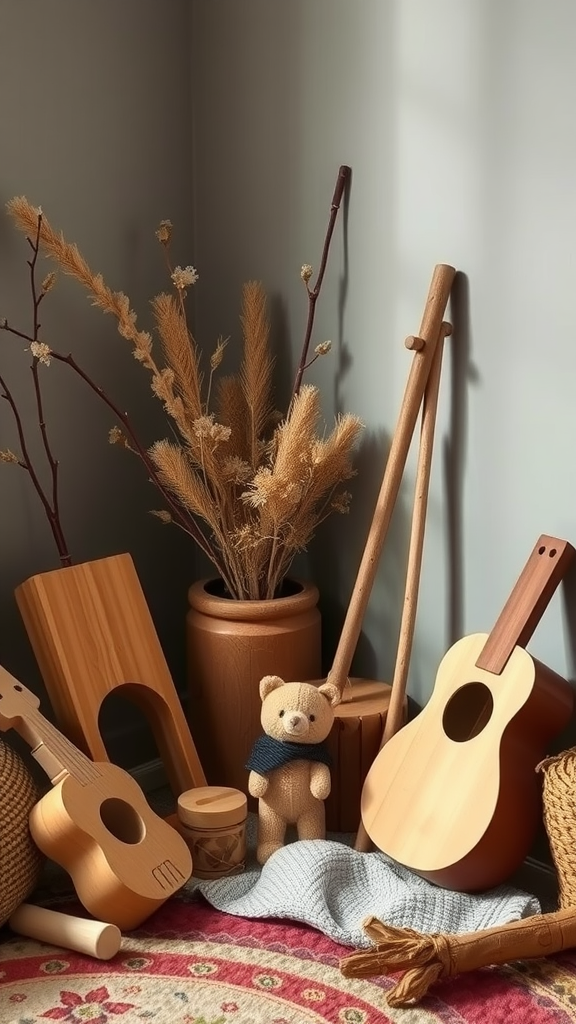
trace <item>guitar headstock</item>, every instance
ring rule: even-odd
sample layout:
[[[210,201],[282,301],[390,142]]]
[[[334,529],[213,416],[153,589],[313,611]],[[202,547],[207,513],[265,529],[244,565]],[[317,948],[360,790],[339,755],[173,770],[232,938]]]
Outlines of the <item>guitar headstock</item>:
[[[6,670],[0,665],[0,731],[5,731],[13,727],[15,721],[24,716],[33,709],[37,709],[41,703],[39,697],[30,691]]]

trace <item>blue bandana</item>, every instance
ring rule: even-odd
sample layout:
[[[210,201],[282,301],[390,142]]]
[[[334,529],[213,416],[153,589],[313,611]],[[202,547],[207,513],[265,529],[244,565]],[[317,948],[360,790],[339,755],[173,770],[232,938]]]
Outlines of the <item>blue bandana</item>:
[[[264,734],[256,740],[246,765],[246,769],[256,771],[259,775],[264,775],[295,760],[305,760],[323,763],[330,766],[331,760],[325,743],[299,743],[279,740]]]

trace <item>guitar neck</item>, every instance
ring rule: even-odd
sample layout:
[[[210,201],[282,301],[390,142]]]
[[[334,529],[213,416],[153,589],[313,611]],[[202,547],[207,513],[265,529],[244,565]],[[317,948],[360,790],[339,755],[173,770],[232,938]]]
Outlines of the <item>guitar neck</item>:
[[[576,552],[567,541],[542,534],[535,546],[476,662],[477,667],[498,675],[502,673],[516,645],[525,648]]]
[[[28,708],[18,722],[14,724],[14,728],[30,747],[32,755],[55,785],[64,775],[73,775],[81,784],[86,784],[94,780],[99,774],[97,767],[47,720],[37,708]]]

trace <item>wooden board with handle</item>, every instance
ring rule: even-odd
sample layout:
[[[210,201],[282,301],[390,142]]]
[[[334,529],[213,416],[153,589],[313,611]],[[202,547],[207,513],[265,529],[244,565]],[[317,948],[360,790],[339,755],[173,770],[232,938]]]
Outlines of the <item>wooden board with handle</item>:
[[[53,787],[32,809],[29,820],[31,835],[41,851],[70,873],[79,899],[92,915],[121,929],[132,929],[139,925],[185,884],[192,872],[192,859],[186,843],[174,829],[152,811],[139,785],[126,771],[108,762],[94,763],[61,734],[39,711],[39,699],[0,665],[0,731],[15,729],[30,746],[32,755],[50,778]]]
[[[568,682],[529,655],[524,648],[576,552],[568,542],[542,534],[491,633],[466,636],[451,647],[440,664],[432,696],[423,711],[385,744],[368,773],[362,792],[361,811],[364,828],[377,848],[432,882],[460,891],[478,891],[503,882],[519,867],[531,847],[541,817],[540,786],[534,769],[545,753],[546,744],[569,723],[573,706],[572,690]]]
[[[103,762],[109,758],[100,726],[102,704],[114,693],[118,693],[141,709],[148,721],[175,797],[185,790],[207,783],[131,554],[123,553],[38,574],[29,578],[16,589],[15,595],[59,728],[74,744],[94,761]]]

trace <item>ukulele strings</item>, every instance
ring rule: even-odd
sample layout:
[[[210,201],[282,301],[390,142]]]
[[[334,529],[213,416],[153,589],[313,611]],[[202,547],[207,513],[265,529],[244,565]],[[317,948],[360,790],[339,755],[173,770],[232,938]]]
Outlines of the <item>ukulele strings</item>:
[[[92,762],[57,730],[38,710],[34,709],[29,717],[33,721],[41,741],[51,752],[55,754],[64,769],[83,785],[87,785],[100,777],[101,773],[97,766]]]

